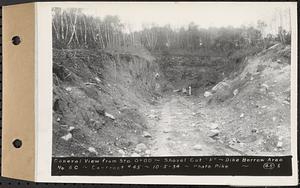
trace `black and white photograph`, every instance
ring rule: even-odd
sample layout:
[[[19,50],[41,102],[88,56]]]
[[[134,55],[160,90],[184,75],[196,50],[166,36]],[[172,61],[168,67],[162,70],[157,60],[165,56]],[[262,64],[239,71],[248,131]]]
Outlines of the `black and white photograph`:
[[[255,3],[221,3],[217,4],[205,3],[122,3],[117,5],[112,3],[103,3],[102,5],[86,7],[52,7],[52,73],[53,77],[52,126],[52,157],[152,157],[175,156],[284,156],[291,155],[291,37],[293,31],[291,27],[291,9],[283,4],[270,5]]]

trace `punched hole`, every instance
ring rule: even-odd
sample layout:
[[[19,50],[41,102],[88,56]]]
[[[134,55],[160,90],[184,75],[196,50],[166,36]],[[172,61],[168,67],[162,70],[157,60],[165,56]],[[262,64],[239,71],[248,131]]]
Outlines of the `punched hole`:
[[[12,39],[12,43],[15,45],[19,45],[21,42],[21,40],[19,36],[14,36]]]
[[[18,139],[15,139],[13,142],[13,146],[16,148],[20,148],[22,145],[22,141]]]

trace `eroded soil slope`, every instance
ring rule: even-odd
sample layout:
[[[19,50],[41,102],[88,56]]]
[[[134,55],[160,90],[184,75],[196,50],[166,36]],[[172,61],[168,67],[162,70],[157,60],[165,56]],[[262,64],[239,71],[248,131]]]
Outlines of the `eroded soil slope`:
[[[66,50],[54,50],[53,79],[54,84],[53,113],[54,130],[53,139],[53,156],[149,156],[220,155],[290,155],[290,46],[276,44],[268,49],[242,58],[203,57],[180,55],[173,55],[157,56],[155,60],[151,54],[142,48],[129,51],[115,50],[98,51]],[[192,86],[192,95],[182,94],[182,89],[188,86]]]
[[[158,85],[155,79],[155,74],[159,71],[157,65],[152,63],[151,56],[144,51],[139,52],[138,55],[126,52],[79,50],[53,50],[53,57],[53,156],[122,156],[134,149],[137,144],[146,140],[141,134],[147,127],[145,119],[143,115],[147,105],[155,102],[158,96]]]
[[[212,95],[207,97],[209,109],[214,117],[215,115],[215,121],[220,125],[220,129],[223,129],[220,140],[225,143],[248,154],[259,154],[263,155],[282,154],[290,154],[290,128],[291,124],[290,115],[290,96],[291,92],[290,69],[290,55],[291,51],[290,46],[277,44],[253,56],[248,57],[243,63],[240,71],[232,73],[229,77],[225,79],[210,90]]]
[[[176,92],[161,100],[160,105],[150,111],[152,114],[150,130],[154,137],[151,141],[151,148],[153,155],[253,155],[290,155],[290,46],[276,45],[254,56],[247,57],[236,71],[234,71],[220,82],[210,87],[206,87],[206,92],[196,97]]]

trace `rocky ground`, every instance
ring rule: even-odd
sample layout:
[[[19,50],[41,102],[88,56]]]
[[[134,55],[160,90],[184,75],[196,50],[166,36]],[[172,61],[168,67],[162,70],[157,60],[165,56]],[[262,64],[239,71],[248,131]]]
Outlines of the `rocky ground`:
[[[118,52],[95,53],[92,59],[85,59],[84,53],[80,53],[71,58],[56,56],[55,62],[59,64],[55,73],[54,102],[54,146],[53,155],[58,156],[157,156],[212,155],[285,155],[290,154],[290,46],[277,44],[253,56],[248,56],[237,65],[229,65],[235,70],[224,69],[229,60],[222,62],[217,61],[210,67],[207,63],[212,59],[177,57],[164,57],[164,68],[156,62],[151,60],[151,55],[147,54],[147,59],[126,54],[120,59]],[[182,92],[184,87],[193,86],[192,95]],[[70,63],[58,63],[67,59]],[[213,69],[212,75],[205,77]],[[180,71],[175,75],[174,70]],[[167,77],[174,74],[174,78]]]
[[[163,100],[159,109],[152,109],[149,117],[158,118],[157,123],[151,123],[150,132],[155,136],[150,142],[151,154],[154,156],[176,156],[219,155],[238,155],[243,153],[228,146],[223,143],[218,141],[221,134],[220,127],[210,115],[204,107],[206,101],[202,100],[194,100],[197,98],[184,96],[177,94],[175,94]]]

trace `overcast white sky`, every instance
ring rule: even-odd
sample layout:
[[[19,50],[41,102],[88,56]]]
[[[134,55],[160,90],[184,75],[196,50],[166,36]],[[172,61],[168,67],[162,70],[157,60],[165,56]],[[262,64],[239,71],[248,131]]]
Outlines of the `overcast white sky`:
[[[274,14],[280,12],[277,10],[287,10],[288,7],[293,6],[293,3],[277,2],[263,2],[259,3],[255,2],[241,3],[231,3],[227,2],[219,3],[144,3],[130,3],[87,3],[79,4],[78,8],[83,8],[85,13],[103,17],[106,15],[118,15],[123,23],[131,24],[132,29],[137,30],[141,29],[143,24],[149,24],[154,23],[161,26],[164,25],[169,24],[174,27],[186,26],[188,23],[193,22],[200,26],[205,28],[212,27],[232,26],[237,27],[241,26],[242,24],[247,25],[251,24],[256,25],[258,19],[263,20],[271,25],[272,19],[274,23]],[[283,18],[283,24],[287,25],[289,21]],[[279,24],[279,17],[276,19]]]

